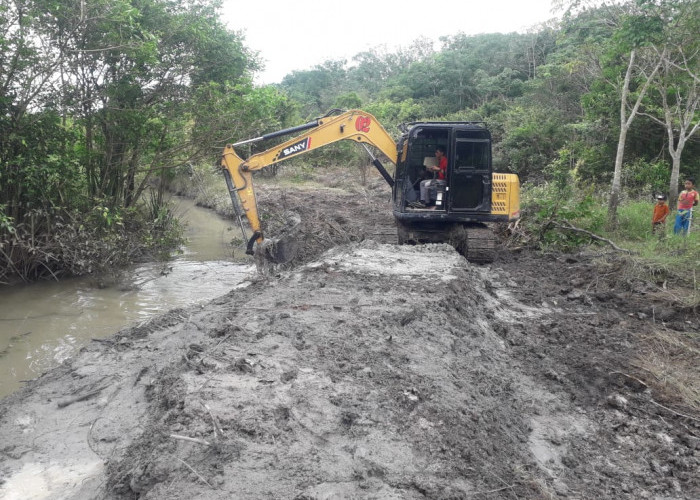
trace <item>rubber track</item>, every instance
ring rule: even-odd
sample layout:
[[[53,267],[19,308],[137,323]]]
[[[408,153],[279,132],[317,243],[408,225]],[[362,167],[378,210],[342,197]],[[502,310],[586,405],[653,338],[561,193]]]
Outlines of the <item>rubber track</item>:
[[[467,232],[467,255],[465,255],[468,261],[479,263],[488,263],[493,262],[495,255],[495,237],[493,231],[487,227],[470,227]]]

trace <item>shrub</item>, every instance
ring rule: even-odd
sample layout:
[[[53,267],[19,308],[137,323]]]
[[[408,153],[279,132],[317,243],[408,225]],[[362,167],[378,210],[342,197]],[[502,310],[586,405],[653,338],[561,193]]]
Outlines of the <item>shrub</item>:
[[[165,204],[149,211],[144,205],[119,212],[101,204],[86,212],[54,208],[49,210],[37,209],[28,213],[24,222],[12,227],[11,233],[6,227],[0,240],[0,282],[13,275],[26,281],[64,276],[111,272],[135,262],[151,258],[167,258],[183,241],[183,231],[169,206]],[[0,225],[3,219],[0,215]]]
[[[647,195],[651,196],[655,193],[668,193],[670,178],[670,168],[668,164],[660,161],[654,162],[649,162],[641,158],[639,158],[629,164],[625,165],[623,172],[623,182],[629,195],[636,197]]]

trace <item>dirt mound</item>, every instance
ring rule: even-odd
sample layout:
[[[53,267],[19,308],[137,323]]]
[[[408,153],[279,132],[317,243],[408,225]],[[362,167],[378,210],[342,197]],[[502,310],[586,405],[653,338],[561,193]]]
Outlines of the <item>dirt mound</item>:
[[[261,213],[261,222],[263,231],[267,238],[282,239],[289,238],[294,240],[296,252],[295,258],[275,268],[289,270],[316,259],[324,252],[338,245],[360,242],[366,240],[393,244],[397,242],[397,230],[392,218],[391,190],[382,179],[373,178],[366,185],[352,184],[348,178],[336,179],[343,187],[328,187],[329,182],[325,180],[326,186],[307,189],[292,187],[266,186],[258,191],[258,202]]]
[[[699,493],[700,419],[665,400],[632,365],[636,335],[647,333],[656,324],[624,308],[623,292],[596,278],[594,265],[586,258],[522,255],[494,267],[471,266],[448,245],[398,246],[367,241],[339,246],[292,272],[280,272],[277,279],[256,278],[246,289],[235,290],[205,306],[175,311],[86,348],[75,358],[2,402],[0,436],[2,444],[3,498],[251,498],[594,498],[697,498]],[[697,329],[683,311],[674,311],[667,320]]]
[[[151,390],[153,411],[149,427],[161,432],[146,432],[107,468],[111,490],[125,494],[149,492],[144,498],[184,498],[192,495],[192,487],[212,498],[324,498],[346,496],[393,498],[458,497],[464,493],[503,488],[502,480],[522,493],[532,487],[514,483],[516,471],[524,462],[535,468],[527,443],[528,425],[524,400],[516,395],[523,381],[509,372],[502,342],[489,326],[483,290],[473,285],[481,279],[450,247],[394,247],[369,243],[335,250],[247,302],[248,306],[234,307],[224,320],[225,328],[213,329],[189,347],[184,360],[158,375]],[[499,402],[506,393],[513,395],[507,406]],[[182,462],[166,473],[174,457]]]

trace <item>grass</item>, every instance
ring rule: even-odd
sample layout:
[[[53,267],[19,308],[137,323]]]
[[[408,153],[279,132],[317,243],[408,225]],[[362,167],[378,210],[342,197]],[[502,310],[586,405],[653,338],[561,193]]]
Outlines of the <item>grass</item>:
[[[660,285],[658,296],[675,308],[689,313],[687,317],[694,318],[700,304],[700,294],[698,270],[700,266],[700,216],[687,236],[673,235],[674,211],[669,215],[665,229],[661,236],[651,233],[652,203],[633,201],[619,207],[619,225],[615,233],[605,235],[612,239],[620,246],[632,252],[624,272],[632,274],[636,278]],[[664,324],[655,322],[651,332],[640,336],[637,346],[638,352],[635,362],[639,368],[652,376],[651,384],[657,394],[662,394],[670,405],[696,415],[700,414],[700,375],[697,368],[700,357],[700,336],[689,328],[685,331],[669,328]]]
[[[697,365],[700,358],[699,340],[697,335],[683,333],[668,329],[660,325],[655,331],[642,337],[637,358],[638,367],[651,374],[654,378],[653,385],[675,404],[680,404],[696,414],[700,414],[700,377],[697,371]]]
[[[647,274],[647,278],[657,282],[659,277],[665,276],[692,289],[691,303],[698,304],[697,278],[693,272],[700,268],[700,223],[691,225],[691,232],[687,236],[673,235],[674,213],[669,216],[662,238],[651,233],[651,215],[652,207],[651,203],[632,202],[620,207],[619,214],[619,227],[614,233],[607,235],[621,246],[633,252],[637,259],[644,264],[640,267]]]
[[[629,273],[636,273],[638,278],[653,282],[671,281],[691,290],[686,300],[691,306],[699,303],[697,283],[692,271],[700,268],[700,209],[696,218],[696,223],[691,225],[691,232],[687,236],[673,235],[674,211],[669,215],[663,237],[651,232],[652,202],[633,200],[620,205],[618,212],[618,227],[613,231],[606,230],[607,207],[603,200],[590,196],[577,200],[572,198],[561,201],[546,187],[527,187],[523,189],[524,224],[535,235],[541,230],[542,225],[552,220],[551,213],[556,209],[556,215],[553,220],[566,220],[574,226],[609,240],[617,246],[630,251]],[[572,251],[578,247],[592,244],[592,238],[587,235],[552,227],[539,243],[547,248]]]

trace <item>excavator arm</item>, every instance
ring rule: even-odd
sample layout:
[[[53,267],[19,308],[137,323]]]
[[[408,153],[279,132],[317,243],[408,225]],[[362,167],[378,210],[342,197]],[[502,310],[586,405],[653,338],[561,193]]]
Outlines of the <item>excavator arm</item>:
[[[373,163],[383,176],[389,185],[393,187],[393,179],[365,145],[369,144],[380,150],[392,163],[397,164],[397,144],[376,119],[370,114],[360,110],[352,110],[341,112],[336,110],[330,114],[303,125],[271,133],[257,138],[226,145],[222,155],[221,164],[235,208],[234,192],[238,195],[240,205],[250,224],[253,234],[248,243],[247,253],[252,254],[254,242],[263,243],[263,237],[252,178],[253,172],[272,164],[296,157],[340,140],[351,140],[363,144],[372,158]],[[286,135],[305,130],[306,132],[264,151],[251,156],[244,160],[235,151],[233,147]]]

